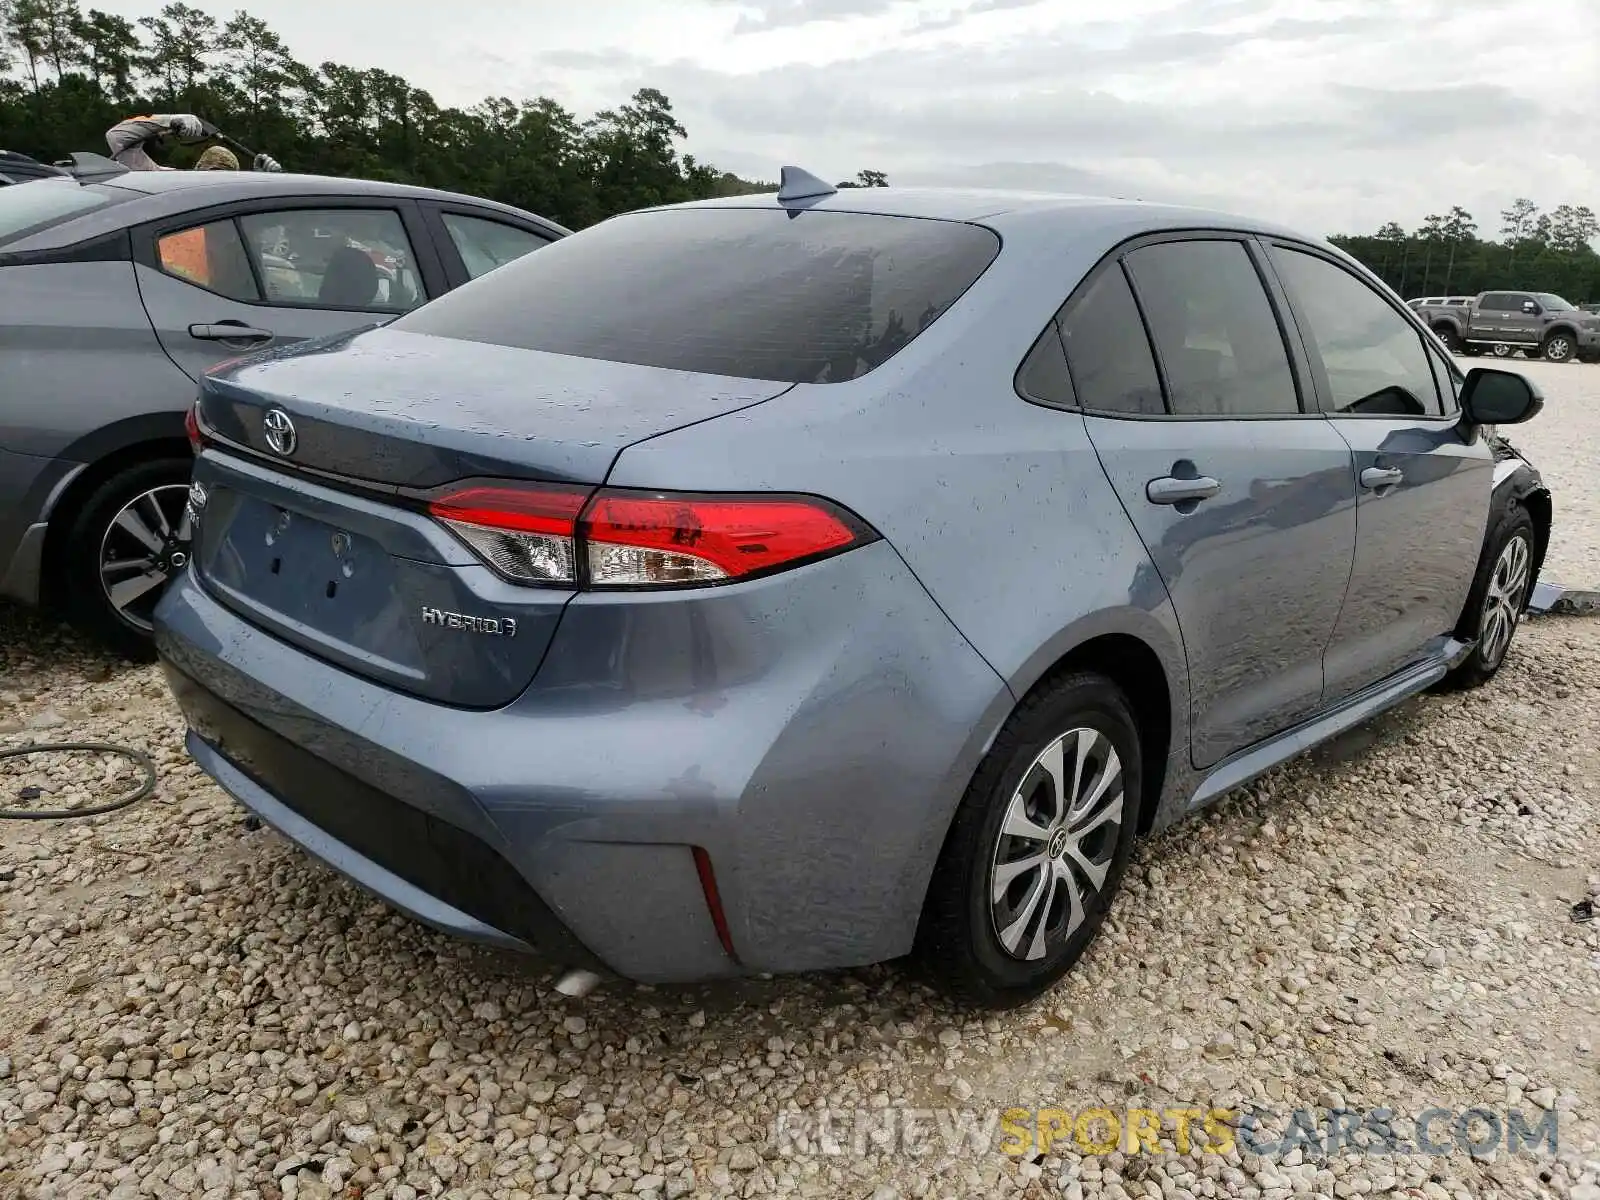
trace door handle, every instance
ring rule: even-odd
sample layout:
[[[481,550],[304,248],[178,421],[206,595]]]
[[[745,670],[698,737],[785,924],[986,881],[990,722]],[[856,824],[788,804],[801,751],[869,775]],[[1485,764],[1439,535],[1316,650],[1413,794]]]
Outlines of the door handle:
[[[190,336],[198,340],[213,341],[262,341],[271,340],[274,335],[269,331],[251,327],[239,322],[225,321],[212,324],[191,324],[188,330]]]
[[[1363,470],[1360,475],[1360,482],[1363,488],[1370,490],[1377,490],[1401,483],[1404,478],[1403,472],[1397,468],[1388,468],[1370,467]]]
[[[1156,504],[1171,505],[1201,501],[1215,496],[1221,491],[1222,485],[1218,480],[1208,477],[1181,478],[1168,476],[1152,480],[1147,484],[1146,493],[1148,501]]]

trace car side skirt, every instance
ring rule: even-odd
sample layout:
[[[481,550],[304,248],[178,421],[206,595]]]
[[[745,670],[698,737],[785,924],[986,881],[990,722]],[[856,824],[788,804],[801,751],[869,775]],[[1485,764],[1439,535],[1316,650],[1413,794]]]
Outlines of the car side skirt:
[[[1190,794],[1186,811],[1193,812],[1277,766],[1391,708],[1437,683],[1470,654],[1475,644],[1446,637],[1433,655],[1351,696],[1330,709],[1221,762],[1202,777]]]

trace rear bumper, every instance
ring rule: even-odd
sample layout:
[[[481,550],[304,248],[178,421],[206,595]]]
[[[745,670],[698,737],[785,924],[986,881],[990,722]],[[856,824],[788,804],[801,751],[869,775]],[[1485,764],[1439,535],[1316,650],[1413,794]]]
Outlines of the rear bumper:
[[[332,868],[424,923],[456,936],[513,949],[529,950],[535,946],[570,965],[591,965],[589,956],[506,862],[487,845],[420,810],[405,805],[319,759],[247,717],[179,671],[168,666],[167,679],[190,723],[185,747],[206,772],[243,805]]]
[[[191,729],[189,745],[199,764],[242,803],[328,864],[422,921],[467,938],[539,951],[572,966],[589,961],[639,981],[662,982],[855,965],[894,957],[910,949],[928,879],[957,800],[1011,701],[1002,682],[936,608],[890,547],[880,543],[775,578],[727,588],[646,596],[584,595],[568,606],[534,685],[508,707],[488,712],[454,709],[386,689],[284,644],[224,608],[188,573],[169,589],[157,614],[158,648]],[[720,945],[693,859],[694,846],[709,854],[735,954]]]

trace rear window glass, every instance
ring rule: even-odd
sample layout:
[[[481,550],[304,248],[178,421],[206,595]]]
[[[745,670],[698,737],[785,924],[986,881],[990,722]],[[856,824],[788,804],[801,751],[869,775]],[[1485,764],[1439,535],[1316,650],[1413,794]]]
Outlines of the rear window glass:
[[[397,330],[664,368],[786,382],[835,383],[857,378],[889,359],[943,313],[989,267],[1000,247],[993,232],[971,224],[864,214],[728,208],[672,210],[614,218],[497,269],[390,325]]]
[[[0,245],[26,232],[30,233],[110,204],[110,198],[103,193],[86,188],[71,180],[63,179],[46,179],[0,187]]]

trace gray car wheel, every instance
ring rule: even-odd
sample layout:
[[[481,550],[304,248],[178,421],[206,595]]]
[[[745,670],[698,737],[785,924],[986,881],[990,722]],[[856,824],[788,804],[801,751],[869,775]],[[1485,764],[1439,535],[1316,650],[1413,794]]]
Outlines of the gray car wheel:
[[[1576,348],[1575,340],[1568,333],[1558,332],[1551,335],[1545,340],[1542,350],[1543,357],[1548,361],[1555,362],[1566,362],[1571,360],[1574,356]]]
[[[1491,525],[1466,606],[1455,634],[1458,639],[1475,642],[1473,650],[1445,681],[1448,686],[1460,688],[1480,686],[1494,676],[1504,663],[1529,598],[1536,576],[1537,533],[1531,516],[1523,506],[1513,503],[1501,511]]]
[[[918,956],[940,985],[959,999],[993,1009],[1016,1006],[1046,991],[1069,970],[1094,938],[1117,891],[1136,834],[1142,787],[1140,735],[1126,697],[1109,678],[1079,671],[1042,686],[1018,706],[975,775],[952,823],[930,886],[917,941]]]
[[[190,553],[190,527],[185,516],[191,460],[172,458],[135,464],[109,478],[86,499],[66,540],[62,567],[69,611],[77,625],[102,644],[132,659],[147,660],[153,656],[153,612],[168,582],[186,567]]]

